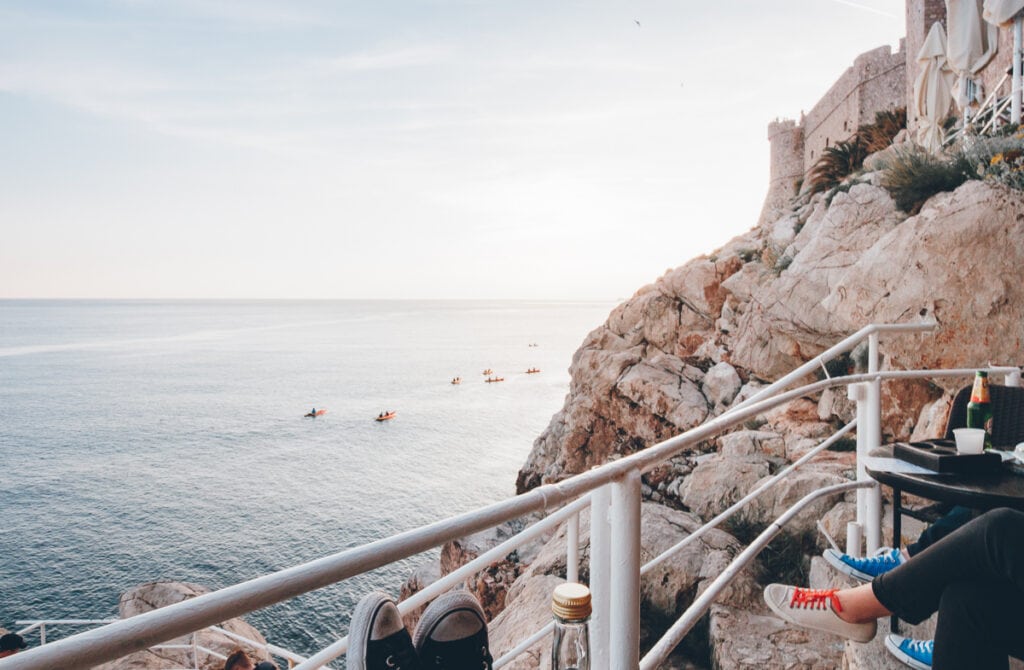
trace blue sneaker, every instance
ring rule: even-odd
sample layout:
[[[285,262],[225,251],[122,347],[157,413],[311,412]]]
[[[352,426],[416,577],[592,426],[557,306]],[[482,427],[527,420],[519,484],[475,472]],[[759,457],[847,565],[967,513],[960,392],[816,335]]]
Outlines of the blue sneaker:
[[[839,572],[863,582],[869,582],[879,575],[889,571],[901,564],[905,561],[899,549],[891,549],[886,547],[879,550],[875,556],[864,558],[851,557],[832,548],[826,549],[823,555],[824,559]]]
[[[931,670],[934,645],[934,640],[916,640],[889,633],[885,639],[885,646],[896,658],[905,664],[917,670]]]

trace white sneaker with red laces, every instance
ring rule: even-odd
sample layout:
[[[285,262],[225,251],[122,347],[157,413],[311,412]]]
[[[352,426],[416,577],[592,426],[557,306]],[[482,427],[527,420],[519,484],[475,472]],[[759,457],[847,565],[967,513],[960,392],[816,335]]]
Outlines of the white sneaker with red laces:
[[[875,620],[865,623],[849,623],[841,619],[838,614],[842,609],[835,589],[823,590],[816,590],[780,584],[771,584],[764,589],[764,597],[767,604],[779,617],[786,621],[797,625],[838,635],[854,641],[865,643],[871,641],[875,636],[877,625]]]

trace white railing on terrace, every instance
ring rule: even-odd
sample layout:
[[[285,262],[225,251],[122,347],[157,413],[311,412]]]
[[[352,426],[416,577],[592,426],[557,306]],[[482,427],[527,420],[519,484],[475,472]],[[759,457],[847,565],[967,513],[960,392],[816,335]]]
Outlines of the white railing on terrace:
[[[148,648],[153,651],[168,650],[188,650],[193,663],[185,668],[176,668],[167,670],[197,670],[207,665],[201,661],[212,658],[222,661],[227,660],[227,655],[200,644],[199,635],[205,632],[220,634],[250,649],[259,649],[275,657],[283,659],[288,662],[290,668],[295,663],[306,659],[291,651],[275,645],[251,639],[218,626],[210,626],[187,635],[188,642],[178,643],[161,643]],[[71,619],[19,620],[15,621],[15,626],[23,626],[14,632],[27,638],[37,631],[40,645],[47,645],[47,629],[57,627],[76,627],[85,626],[94,627],[116,622],[121,619]]]
[[[862,531],[868,552],[880,545],[881,500],[879,488],[867,476],[861,461],[881,441],[881,380],[972,376],[977,369],[879,371],[879,335],[933,330],[935,323],[867,326],[742,403],[697,427],[644,450],[557,483],[542,486],[508,500],[213,592],[181,603],[106,625],[0,660],[0,670],[46,670],[57,667],[87,667],[145,649],[438,547],[447,542],[538,511],[546,517],[399,604],[403,614],[420,606],[523,545],[567,522],[567,579],[578,579],[578,512],[591,506],[590,586],[593,594],[591,645],[593,670],[648,670],[659,665],[710,606],[718,594],[796,513],[817,498],[857,490],[857,519],[848,541],[859,547]],[[666,552],[642,566],[640,559],[641,475],[694,446],[768,410],[794,399],[844,385],[857,404],[857,418]],[[687,546],[851,431],[857,429],[857,480],[813,492],[784,513],[738,556],[641,660],[639,654],[640,577]],[[785,392],[786,387],[866,340],[868,344],[868,373],[823,379]],[[289,654],[297,670],[320,668],[347,651],[347,638],[343,638],[307,658]],[[544,627],[494,662],[499,669],[550,633],[551,626]],[[1019,385],[1020,368],[988,367],[991,372],[1005,373],[1008,385]]]

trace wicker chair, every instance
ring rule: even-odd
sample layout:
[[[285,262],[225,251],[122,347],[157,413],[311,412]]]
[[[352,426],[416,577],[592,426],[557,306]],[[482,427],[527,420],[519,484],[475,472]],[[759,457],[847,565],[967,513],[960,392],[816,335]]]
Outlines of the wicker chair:
[[[1024,387],[1010,387],[998,385],[990,385],[990,397],[993,414],[992,441],[994,447],[1005,450],[1012,450],[1017,443],[1024,442]],[[966,426],[966,413],[971,394],[972,386],[966,386],[958,391],[952,404],[945,433],[946,439],[953,439],[952,429]]]

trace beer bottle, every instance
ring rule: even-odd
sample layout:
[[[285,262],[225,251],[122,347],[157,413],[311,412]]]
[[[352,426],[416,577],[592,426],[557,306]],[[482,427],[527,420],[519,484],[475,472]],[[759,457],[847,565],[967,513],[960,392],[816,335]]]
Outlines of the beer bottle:
[[[970,401],[967,406],[966,426],[972,428],[982,428],[986,431],[985,438],[985,449],[992,448],[992,428],[993,414],[990,399],[988,375],[987,371],[977,371],[972,390]]]
[[[568,582],[555,587],[552,602],[552,611],[554,615],[554,628],[552,646],[552,670],[590,670],[590,660],[588,625],[591,609],[591,593],[585,585]]]

